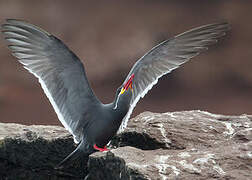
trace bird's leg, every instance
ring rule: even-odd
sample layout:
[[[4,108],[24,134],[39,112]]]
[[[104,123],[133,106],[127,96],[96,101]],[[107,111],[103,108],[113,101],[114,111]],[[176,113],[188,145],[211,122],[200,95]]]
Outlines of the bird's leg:
[[[94,143],[93,148],[101,152],[108,151],[109,151],[109,148],[108,150],[106,146],[102,147],[104,148],[100,148],[95,144]]]

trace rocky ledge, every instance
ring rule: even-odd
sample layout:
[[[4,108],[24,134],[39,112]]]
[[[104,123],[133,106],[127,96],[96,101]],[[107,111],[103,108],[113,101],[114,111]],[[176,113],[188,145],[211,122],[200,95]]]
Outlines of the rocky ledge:
[[[156,113],[145,112],[130,120],[128,127],[125,132],[114,137],[110,144],[111,151],[107,152],[98,152],[91,155],[88,160],[81,159],[64,169],[58,170],[54,169],[55,165],[58,163],[75,148],[72,138],[64,128],[55,126],[38,126],[40,125],[27,126],[16,124],[8,124],[0,123],[0,179],[8,180],[21,179],[40,179],[63,180],[67,179],[104,180],[116,180],[120,179],[127,180],[143,180],[147,179],[156,180],[181,179],[252,179],[252,115],[230,116],[218,115],[200,111],[185,111],[179,112]]]

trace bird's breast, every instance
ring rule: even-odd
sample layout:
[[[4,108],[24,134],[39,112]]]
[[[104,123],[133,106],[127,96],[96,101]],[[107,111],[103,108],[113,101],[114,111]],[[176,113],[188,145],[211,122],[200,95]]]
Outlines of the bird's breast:
[[[92,124],[91,131],[92,138],[94,142],[93,143],[98,145],[98,147],[104,147],[112,138],[115,135],[119,128],[121,124],[123,119],[125,116],[127,112],[121,112],[123,111],[118,112],[114,111],[115,112],[108,111],[108,112],[97,114],[98,115],[96,116],[100,118],[96,120],[97,122]]]

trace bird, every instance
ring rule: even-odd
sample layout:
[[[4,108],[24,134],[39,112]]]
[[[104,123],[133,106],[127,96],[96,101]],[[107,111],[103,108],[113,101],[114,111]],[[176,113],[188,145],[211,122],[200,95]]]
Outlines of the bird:
[[[200,53],[208,49],[208,46],[216,43],[219,38],[225,35],[230,28],[230,24],[226,22],[215,23],[197,27],[166,40],[153,47],[136,62],[131,69],[123,82],[116,91],[114,101],[104,105],[96,96],[90,85],[82,62],[60,39],[37,26],[23,20],[15,19],[7,19],[5,23],[1,26],[1,30],[11,52],[26,69],[38,78],[40,84],[56,113],[58,118],[62,124],[73,136],[74,141],[77,145],[76,149],[58,164],[57,167],[63,167],[70,162],[82,155],[88,156],[94,152],[99,151],[107,151],[107,145],[115,134],[122,132],[127,127],[127,123],[131,114],[139,99],[144,97],[147,92],[157,83],[159,78],[169,73]]]

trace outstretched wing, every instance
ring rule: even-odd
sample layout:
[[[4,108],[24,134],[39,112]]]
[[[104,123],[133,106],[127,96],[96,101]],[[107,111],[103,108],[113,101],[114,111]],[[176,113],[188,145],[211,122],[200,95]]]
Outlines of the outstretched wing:
[[[24,66],[27,69],[38,78],[41,85],[44,91],[51,103],[59,119],[64,126],[74,137],[76,143],[80,141],[83,135],[82,127],[88,124],[88,119],[84,119],[83,114],[88,111],[86,108],[100,103],[92,91],[88,82],[85,72],[84,66],[76,55],[58,39],[54,36],[36,26],[23,21],[10,19],[6,23],[2,25],[2,31],[5,36],[5,38],[8,42],[13,55],[17,57]]]
[[[134,107],[141,97],[143,98],[146,93],[157,83],[159,78],[177,68],[182,64],[186,62],[203,51],[207,50],[207,46],[216,43],[218,38],[225,35],[225,32],[231,27],[226,23],[219,23],[215,24],[211,24],[203,26],[193,29],[181,34],[174,37],[163,42],[154,47],[135,63],[128,75],[123,84],[125,84],[133,73],[134,77],[132,84],[133,90],[133,95],[131,100],[131,104],[130,108],[121,125],[119,132],[120,132],[127,126],[127,122],[132,112]]]

